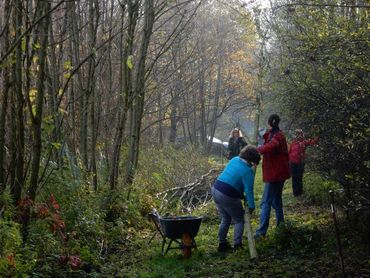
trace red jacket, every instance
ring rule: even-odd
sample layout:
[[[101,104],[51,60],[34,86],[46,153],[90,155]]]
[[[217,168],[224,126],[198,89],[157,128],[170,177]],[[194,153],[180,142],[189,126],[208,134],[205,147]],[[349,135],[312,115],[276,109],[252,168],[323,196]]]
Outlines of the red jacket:
[[[263,182],[279,182],[284,181],[290,177],[290,172],[288,162],[288,150],[285,136],[280,130],[275,133],[270,140],[271,129],[263,136],[264,140],[264,144],[256,149],[263,155],[262,169],[263,171]]]
[[[295,164],[299,164],[305,161],[305,150],[307,146],[314,145],[317,143],[318,139],[310,139],[306,140],[303,140],[299,141],[294,139],[290,145],[289,152],[289,160],[290,162]]]

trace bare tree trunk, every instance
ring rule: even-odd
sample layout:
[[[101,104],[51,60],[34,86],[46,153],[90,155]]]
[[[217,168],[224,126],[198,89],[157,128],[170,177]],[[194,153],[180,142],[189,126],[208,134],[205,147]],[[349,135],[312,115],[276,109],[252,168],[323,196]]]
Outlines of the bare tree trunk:
[[[173,144],[174,144],[177,136],[177,125],[178,119],[177,115],[178,111],[178,99],[176,91],[175,93],[170,94],[172,95],[172,99],[170,117],[170,127],[169,142]]]
[[[159,145],[162,146],[163,144],[163,122],[162,120],[164,116],[163,115],[162,95],[160,91],[158,97],[158,121],[159,119],[158,128],[158,135]]]
[[[77,33],[78,29],[75,11],[76,6],[74,1],[68,1],[66,4],[66,8],[67,26],[68,34],[71,38],[68,42],[68,55],[69,59],[64,67],[68,69],[79,63],[78,46],[79,37]],[[78,124],[77,115],[77,110],[78,106],[76,103],[78,96],[76,93],[77,89],[83,87],[78,84],[82,84],[74,78],[69,86],[68,91],[70,101],[69,110],[71,117],[71,136],[70,147],[74,156],[74,160],[76,157],[76,153],[78,138],[78,132],[77,128]],[[82,79],[81,78],[78,70],[76,75],[78,80]]]
[[[14,184],[12,184],[11,191],[14,203],[17,204],[21,197],[21,193],[24,182],[24,100],[22,88],[22,50],[21,39],[16,47],[15,52],[16,60],[14,68],[14,86],[16,98],[16,115],[15,119],[16,123],[15,148],[13,151],[15,152],[15,164],[14,162],[15,171]],[[23,23],[22,17],[23,13],[23,4],[21,0],[17,0],[15,3],[14,18],[15,16],[15,41],[21,36]]]
[[[132,184],[137,165],[139,153],[139,148],[141,124],[142,117],[143,113],[145,94],[145,81],[146,67],[145,65],[148,48],[149,45],[155,18],[154,7],[154,0],[146,0],[144,6],[144,23],[142,39],[139,54],[139,61],[137,70],[136,75],[136,84],[134,94],[133,116],[135,116],[130,120],[134,122],[133,123],[131,133],[129,148],[129,157],[126,170],[126,178],[125,180],[127,184]],[[129,189],[128,198],[130,197],[130,191]]]
[[[205,97],[205,74],[203,68],[203,59],[202,61],[202,68],[199,74],[199,92],[200,112],[200,141],[201,147],[202,145],[204,149],[206,148],[207,140],[207,136],[206,132],[207,128],[206,118]]]
[[[40,22],[40,26],[38,34],[38,40],[41,46],[38,53],[39,59],[39,71],[37,81],[37,86],[36,107],[34,116],[33,111],[29,111],[31,112],[33,135],[32,161],[31,168],[31,175],[30,182],[29,195],[32,200],[35,200],[38,186],[38,181],[40,165],[41,154],[42,148],[42,130],[41,130],[43,110],[44,93],[45,89],[46,65],[47,54],[48,38],[48,34],[50,19],[48,15]],[[41,9],[45,14],[50,8],[50,2],[45,0],[41,0],[40,5],[43,8]]]
[[[209,137],[209,141],[207,145],[206,154],[209,154],[211,150],[212,144],[212,140],[213,140],[217,124],[219,105],[219,100],[221,92],[222,86],[222,75],[224,59],[223,38],[222,36],[221,39],[218,52],[219,57],[218,62],[217,79],[216,83],[215,96],[212,115],[211,126]]]
[[[1,100],[0,123],[0,195],[4,191],[6,187],[5,178],[5,167],[4,163],[5,151],[5,136],[6,116],[8,108],[8,103],[10,84],[10,72],[8,68],[4,68],[2,73],[3,75],[3,96]],[[4,22],[4,28],[2,37],[3,39],[1,45],[2,52],[6,52],[10,46],[9,35],[9,26],[10,22]],[[10,14],[11,10],[10,2],[9,0],[5,0],[4,10],[4,14]],[[0,210],[2,206],[0,202]]]
[[[260,118],[262,114],[263,88],[263,79],[265,63],[264,61],[266,60],[264,56],[265,55],[264,50],[265,49],[266,33],[262,33],[262,32],[263,31],[258,29],[262,38],[260,49],[259,59],[258,68],[259,66],[257,79],[256,100],[256,105],[254,133],[253,140],[254,140],[253,144],[257,145],[258,143],[258,137]]]
[[[127,114],[131,106],[132,98],[132,67],[128,65],[132,64],[133,46],[136,26],[138,18],[139,5],[138,1],[135,2],[129,1],[127,9],[128,15],[128,30],[125,38],[122,32],[120,53],[121,57],[120,72],[120,86],[119,103],[118,107],[119,111],[119,115],[117,123],[116,133],[114,145],[113,158],[110,176],[110,186],[112,190],[116,187],[117,180],[119,173],[119,165],[121,148],[123,141],[123,137],[127,118]],[[121,7],[121,28],[124,29],[125,15],[126,10],[124,4]]]
[[[95,54],[89,59],[88,68],[88,79],[87,84],[88,90],[88,94],[90,101],[90,114],[91,136],[90,157],[92,177],[92,182],[94,190],[96,191],[98,186],[97,181],[96,151],[97,133],[95,105],[95,84],[96,86],[95,77],[95,68],[96,70]],[[95,52],[97,31],[98,26],[99,14],[99,4],[97,0],[89,0],[89,30],[88,34],[89,48],[89,52],[91,53]]]

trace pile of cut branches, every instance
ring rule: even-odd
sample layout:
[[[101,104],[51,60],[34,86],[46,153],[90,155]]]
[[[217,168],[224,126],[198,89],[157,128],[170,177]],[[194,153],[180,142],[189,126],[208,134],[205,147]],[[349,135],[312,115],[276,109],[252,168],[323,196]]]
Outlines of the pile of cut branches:
[[[157,194],[156,197],[161,199],[160,210],[168,209],[170,207],[178,207],[183,212],[190,213],[195,207],[203,206],[212,198],[211,195],[210,189],[213,183],[222,170],[221,168],[212,168],[205,174],[200,177],[195,181],[186,185],[174,187],[166,190]]]

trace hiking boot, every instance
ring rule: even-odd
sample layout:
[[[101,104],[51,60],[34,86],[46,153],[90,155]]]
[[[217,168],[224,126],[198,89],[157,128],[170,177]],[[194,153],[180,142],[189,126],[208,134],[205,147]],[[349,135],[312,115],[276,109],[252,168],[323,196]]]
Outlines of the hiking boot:
[[[232,249],[229,243],[227,242],[221,242],[223,243],[219,243],[218,250],[218,252],[226,252]]]
[[[234,251],[243,249],[242,243],[237,243],[239,244],[235,244],[233,249]]]

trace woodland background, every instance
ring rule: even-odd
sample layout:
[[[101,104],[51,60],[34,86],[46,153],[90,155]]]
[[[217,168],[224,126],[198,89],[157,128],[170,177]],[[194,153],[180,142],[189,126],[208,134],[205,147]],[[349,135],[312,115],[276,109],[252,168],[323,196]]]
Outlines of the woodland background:
[[[33,0],[2,0],[0,6],[0,271],[4,277],[23,276],[43,277],[54,276],[124,275],[114,263],[106,268],[109,255],[122,250],[121,262],[140,255],[135,249],[146,237],[139,232],[152,228],[144,217],[154,207],[168,213],[205,213],[202,209],[213,209],[208,191],[212,178],[183,195],[180,190],[169,198],[163,193],[196,181],[211,169],[220,169],[225,161],[223,144],[213,142],[216,137],[226,142],[230,131],[235,126],[241,128],[249,144],[256,145],[259,129],[267,127],[266,120],[270,113],[277,113],[282,117],[281,126],[290,140],[295,128],[302,128],[308,137],[320,137],[320,143],[309,152],[307,183],[311,185],[306,197],[307,205],[328,206],[328,189],[336,189],[337,199],[353,236],[356,240],[354,251],[368,241],[370,201],[369,180],[370,174],[369,15],[370,5],[367,0],[345,0],[309,1],[271,0],[265,9],[257,1],[189,0]]]

